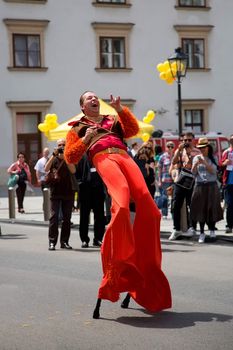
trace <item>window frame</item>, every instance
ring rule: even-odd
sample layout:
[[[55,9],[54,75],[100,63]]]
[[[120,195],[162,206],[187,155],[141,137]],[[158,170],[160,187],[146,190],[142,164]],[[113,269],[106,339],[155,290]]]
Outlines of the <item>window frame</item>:
[[[188,110],[202,110],[202,126],[203,128],[202,133],[208,132],[209,128],[209,110],[212,105],[215,101],[214,99],[182,99],[182,129],[185,130],[185,111]]]
[[[97,0],[96,0],[92,2],[92,5],[96,7],[105,7],[120,8],[120,7],[124,8],[128,8],[132,6],[131,1],[132,0],[125,0],[125,3],[121,3],[107,2],[100,2]]]
[[[95,70],[99,72],[111,72],[115,71],[116,72],[121,71],[127,72],[132,70],[129,65],[130,52],[129,51],[129,45],[130,33],[134,24],[132,23],[115,23],[97,22],[93,22],[92,25],[96,35],[96,55],[97,59],[96,66]],[[101,68],[101,61],[100,38],[104,38],[102,37],[109,38],[124,38],[125,52],[125,68]]]
[[[192,47],[194,47],[194,41],[198,41],[199,40],[203,41],[203,67],[194,66],[190,67],[189,65],[189,61],[188,60],[187,69],[191,70],[196,69],[202,69],[206,68],[206,62],[205,64],[206,59],[205,46],[205,40],[202,38],[184,38],[184,36],[181,40],[182,43],[181,46],[183,48],[183,52],[184,52],[189,56],[185,50],[184,49],[184,42],[185,40],[189,40],[192,41]],[[193,49],[192,54],[192,59],[194,62],[195,58],[195,52]]]
[[[196,0],[190,0],[192,1],[192,4],[191,5],[187,5],[181,4],[181,1],[183,0],[178,0],[178,5],[181,7],[206,7],[206,0],[201,0],[205,3],[202,5],[197,5],[193,4],[193,2]]]
[[[35,35],[27,34],[20,34],[16,33],[18,34],[13,34],[13,67],[16,68],[40,68],[41,66],[41,53],[40,36],[36,34]],[[39,52],[38,50],[39,58],[39,65],[35,66],[30,66],[29,63],[29,58],[30,52],[28,49],[28,41],[29,37],[34,37],[39,39]],[[25,49],[27,65],[21,66],[16,64],[16,52],[18,52],[15,47],[16,42],[15,41],[16,38],[21,36],[25,38],[26,40],[26,51]]]
[[[184,129],[187,130],[191,127],[194,133],[202,133],[204,129],[203,120],[204,122],[203,113],[204,115],[204,111],[203,109],[199,109],[195,108],[197,109],[184,109]],[[195,111],[199,111],[200,113],[200,123],[194,123],[193,121],[194,115],[193,115]],[[186,112],[189,112],[187,111],[191,112],[191,123],[186,123],[185,116],[186,118]],[[195,131],[194,128],[196,127],[200,127],[200,131]]]
[[[112,49],[112,52],[106,52],[107,55],[111,55],[112,61],[112,67],[103,67],[102,64],[103,53],[104,54],[100,49],[99,55],[100,53],[100,68],[103,69],[124,69],[126,68],[125,55],[126,57],[125,50],[125,38],[123,37],[101,37],[100,35],[99,39],[100,41],[99,46],[101,49],[101,44],[102,40],[111,40],[112,46],[113,47],[114,47],[113,42],[114,44],[114,40],[124,41],[123,42],[124,51],[123,49],[124,61],[124,67],[114,67],[114,59],[115,55]]]
[[[22,3],[37,4],[44,4],[48,1],[46,0],[4,0],[5,2],[16,3]]]
[[[7,101],[6,103],[7,107],[11,110],[12,120],[12,126],[11,130],[12,130],[13,152],[13,158],[17,158],[17,134],[16,123],[17,115],[20,113],[37,113],[43,116],[47,114],[53,102],[48,100],[44,100],[46,101]],[[41,138],[42,148],[44,148],[46,144],[46,138],[42,132],[41,134]]]
[[[14,71],[44,71],[48,69],[45,65],[44,44],[44,33],[47,26],[49,22],[48,20],[32,20],[10,19],[3,19],[8,31],[9,45],[9,49],[10,63],[7,70]],[[14,67],[14,46],[13,37],[18,34],[31,36],[38,35],[40,38],[40,57],[41,61],[39,67]]]
[[[209,54],[208,43],[209,35],[210,31],[215,27],[212,25],[174,25],[174,28],[177,32],[179,36],[179,42],[181,47],[183,48],[182,43],[183,45],[183,39],[190,39],[203,40],[204,42],[204,67],[202,68],[188,68],[190,67],[186,68],[191,71],[208,71],[210,70],[209,65]]]
[[[96,0],[97,3],[106,3],[121,4],[125,4],[126,2],[126,0],[123,0],[123,2],[116,2],[112,0],[102,1],[104,0]]]
[[[176,0],[176,4],[175,7],[177,10],[196,11],[209,11],[211,9],[210,4],[210,0],[204,0],[205,2],[205,6],[186,5],[180,5],[180,0]]]

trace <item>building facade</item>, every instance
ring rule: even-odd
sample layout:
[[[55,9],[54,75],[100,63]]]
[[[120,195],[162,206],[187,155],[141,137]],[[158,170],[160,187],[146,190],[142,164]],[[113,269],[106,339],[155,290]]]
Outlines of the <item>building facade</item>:
[[[37,127],[47,113],[57,113],[59,124],[79,113],[79,95],[86,90],[93,90],[105,101],[109,100],[110,94],[120,95],[124,104],[129,105],[140,121],[149,109],[157,110],[157,114],[153,122],[155,128],[165,131],[178,131],[177,102],[177,84],[168,85],[160,79],[156,66],[173,54],[175,48],[181,47],[189,57],[187,74],[182,83],[182,130],[192,130],[197,133],[212,131],[220,132],[229,136],[233,131],[229,128],[232,72],[230,59],[232,51],[231,38],[233,4],[232,0],[94,0],[0,0],[0,116],[1,124],[0,135],[2,154],[0,158],[0,184],[6,183],[7,176],[6,169],[16,158],[18,151],[24,151],[32,169],[44,146],[54,147],[40,132]]]

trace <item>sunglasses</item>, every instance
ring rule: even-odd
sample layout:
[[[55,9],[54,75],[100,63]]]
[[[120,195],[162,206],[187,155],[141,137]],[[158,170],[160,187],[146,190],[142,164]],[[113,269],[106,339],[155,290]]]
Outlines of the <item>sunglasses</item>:
[[[182,141],[187,142],[191,142],[193,140],[191,139],[185,139]]]
[[[62,147],[66,145],[64,144],[59,144],[58,147]]]
[[[166,147],[169,148],[173,149],[175,147],[170,145]]]
[[[144,148],[147,149],[152,150],[152,148],[150,147],[145,146]]]

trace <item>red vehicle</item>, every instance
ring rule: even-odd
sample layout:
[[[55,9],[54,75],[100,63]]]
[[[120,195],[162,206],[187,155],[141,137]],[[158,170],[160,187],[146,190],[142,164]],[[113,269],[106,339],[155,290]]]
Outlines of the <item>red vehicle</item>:
[[[207,137],[214,150],[214,154],[220,161],[222,154],[222,152],[229,147],[229,143],[228,139],[224,135],[212,132],[204,134],[196,135],[195,136],[195,144],[196,144],[199,138],[202,137]],[[179,140],[178,135],[171,134],[173,133],[164,132],[161,138],[153,138],[154,141],[162,147],[163,151],[165,151],[165,147],[167,142],[169,141],[173,141],[175,145],[175,149],[179,144]]]

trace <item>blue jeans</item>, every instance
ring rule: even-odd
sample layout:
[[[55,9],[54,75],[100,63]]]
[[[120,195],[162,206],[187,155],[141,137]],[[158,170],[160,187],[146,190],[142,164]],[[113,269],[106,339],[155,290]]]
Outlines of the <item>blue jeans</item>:
[[[224,197],[226,205],[226,218],[227,226],[232,229],[233,227],[233,184],[229,184],[231,185],[226,185],[224,189]]]
[[[162,214],[163,216],[167,216],[168,214],[168,203],[167,188],[171,186],[171,184],[169,183],[163,183],[159,190],[160,192],[161,197],[162,195],[162,204],[160,210],[161,208]]]

